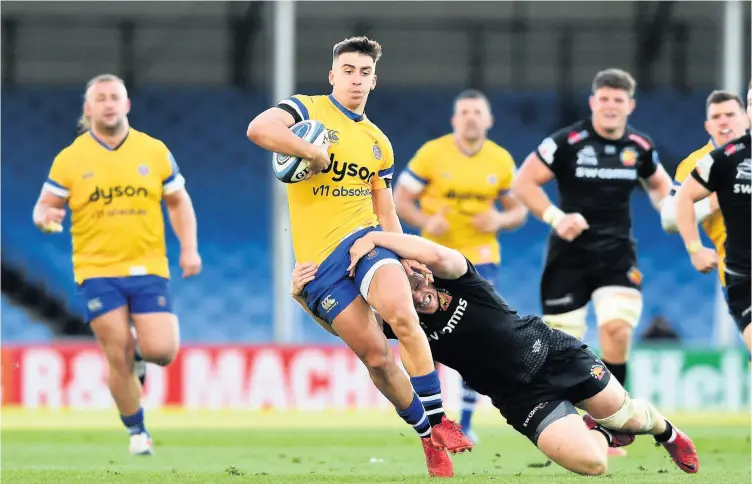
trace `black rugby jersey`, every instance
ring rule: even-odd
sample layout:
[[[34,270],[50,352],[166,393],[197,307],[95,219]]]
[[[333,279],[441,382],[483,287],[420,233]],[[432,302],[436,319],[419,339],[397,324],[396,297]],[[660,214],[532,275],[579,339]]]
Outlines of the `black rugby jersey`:
[[[544,140],[537,149],[536,154],[552,171],[557,182],[560,208],[567,213],[577,212],[583,215],[590,227],[571,243],[561,239],[552,230],[549,241],[549,250],[555,252],[571,249],[579,251],[609,250],[631,242],[631,222],[630,199],[632,191],[639,183],[640,179],[647,179],[655,173],[660,163],[658,154],[648,136],[628,127],[620,140],[607,140],[596,133],[590,120],[584,120],[560,130]]]
[[[698,161],[692,175],[698,182],[710,191],[716,193],[728,236],[725,242],[727,271],[740,275],[749,275],[751,271],[750,254],[752,243],[751,230],[752,164],[750,134],[746,134],[716,149]]]
[[[435,360],[457,371],[473,389],[485,395],[504,398],[505,389],[511,389],[521,384],[530,382],[540,370],[548,356],[568,348],[577,348],[583,345],[580,341],[564,333],[552,329],[536,316],[519,316],[482,276],[468,260],[468,271],[458,279],[450,280],[434,277],[434,284],[438,291],[439,308],[433,315],[419,314],[421,325],[427,336]],[[385,332],[390,339],[394,335],[385,323]]]

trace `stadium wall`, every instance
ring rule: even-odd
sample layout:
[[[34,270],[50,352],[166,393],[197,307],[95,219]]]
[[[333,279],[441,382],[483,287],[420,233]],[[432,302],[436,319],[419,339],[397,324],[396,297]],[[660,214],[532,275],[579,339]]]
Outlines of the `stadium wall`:
[[[178,408],[190,410],[290,410],[301,411],[390,409],[390,405],[371,383],[364,367],[349,350],[340,346],[292,346],[190,345],[183,348],[175,361],[167,368],[149,365],[144,397],[147,408]],[[699,350],[643,347],[635,350],[631,357],[629,388],[633,396],[648,398],[664,411],[741,412],[749,407],[748,359],[742,350]],[[98,345],[85,343],[2,347],[2,406],[29,409],[63,409],[90,410],[115,408],[107,387],[107,365]],[[446,407],[455,410],[461,399],[460,379],[454,371],[440,366]],[[483,398],[480,406],[490,407],[489,399]]]

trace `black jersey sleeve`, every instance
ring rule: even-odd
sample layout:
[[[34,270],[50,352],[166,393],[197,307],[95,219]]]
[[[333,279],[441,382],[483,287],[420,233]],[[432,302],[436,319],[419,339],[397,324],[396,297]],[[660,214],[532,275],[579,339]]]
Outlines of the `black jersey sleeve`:
[[[562,129],[544,139],[536,149],[536,153],[539,159],[557,176],[561,169],[565,164],[567,159],[567,155],[569,151],[569,145],[567,137],[568,133],[568,129]]]
[[[643,152],[641,162],[638,169],[638,176],[643,179],[648,179],[654,174],[655,174],[661,164],[659,154],[655,146],[651,145],[650,149]]]
[[[720,177],[722,168],[722,163],[717,162],[720,157],[724,155],[721,149],[717,149],[706,155],[699,160],[691,173],[691,176],[710,192],[715,192],[717,189],[717,182]]]

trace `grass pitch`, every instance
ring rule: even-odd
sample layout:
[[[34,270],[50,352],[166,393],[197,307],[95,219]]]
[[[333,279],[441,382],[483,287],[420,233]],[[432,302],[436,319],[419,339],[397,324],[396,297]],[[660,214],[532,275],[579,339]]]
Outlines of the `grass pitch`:
[[[414,433],[392,412],[352,413],[297,413],[203,412],[195,413],[175,411],[147,412],[147,423],[154,437],[156,454],[152,457],[133,457],[127,454],[127,435],[113,412],[30,412],[2,410],[2,483],[11,483],[180,483],[338,484],[413,483],[436,482],[427,478],[421,447]],[[492,411],[483,411],[475,421],[481,440],[474,452],[453,457],[457,483],[495,483],[540,484],[582,482],[603,479],[610,484],[665,483],[750,483],[750,423],[748,415],[708,414],[674,416],[673,421],[693,438],[700,456],[700,472],[695,475],[684,474],[672,463],[663,449],[654,446],[652,438],[642,436],[629,449],[627,458],[611,458],[608,478],[587,478],[573,475],[555,465],[545,465],[546,459],[524,438],[505,425],[503,419]]]

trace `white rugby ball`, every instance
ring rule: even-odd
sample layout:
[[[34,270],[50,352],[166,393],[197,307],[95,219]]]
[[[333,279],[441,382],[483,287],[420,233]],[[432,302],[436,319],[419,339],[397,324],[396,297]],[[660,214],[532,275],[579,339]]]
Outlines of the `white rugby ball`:
[[[274,153],[273,160],[273,165],[275,176],[281,181],[285,183],[296,183],[304,180],[309,172],[309,165],[308,161],[301,158],[279,153]],[[306,120],[295,124],[290,128],[293,134],[317,146],[323,146],[327,140],[327,132],[325,127],[321,122],[313,120]]]

